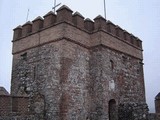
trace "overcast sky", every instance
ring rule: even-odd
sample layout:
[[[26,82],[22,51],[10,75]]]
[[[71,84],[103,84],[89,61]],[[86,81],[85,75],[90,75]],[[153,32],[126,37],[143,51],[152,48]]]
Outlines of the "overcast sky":
[[[160,92],[160,37],[160,0],[106,0],[107,12],[107,19],[112,21],[113,23],[118,25],[124,29],[138,37],[143,41],[144,67],[144,72],[146,92],[146,99],[149,106],[151,112],[154,112],[154,99],[156,95]],[[12,63],[12,42],[11,44],[13,33],[12,29],[19,25],[23,25],[26,21],[28,8],[30,10],[28,20],[32,20],[39,16],[43,16],[52,9],[54,1],[52,0],[0,0],[0,86],[4,86],[10,92],[10,86]],[[57,3],[61,3],[66,5],[72,9],[73,11],[77,11],[81,13],[85,18],[93,19],[100,14],[104,17],[103,0],[57,0]]]

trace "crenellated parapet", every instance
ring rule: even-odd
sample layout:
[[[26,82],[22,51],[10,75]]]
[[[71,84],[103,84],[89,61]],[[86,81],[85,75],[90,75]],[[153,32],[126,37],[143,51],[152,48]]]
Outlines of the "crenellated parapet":
[[[84,29],[84,18],[79,12],[75,12],[73,15],[73,24],[77,27],[82,28],[80,29]]]
[[[114,37],[125,43],[130,45],[138,49],[142,50],[142,42],[140,39],[129,33],[125,30],[118,26],[112,23],[111,21],[107,20],[101,16],[100,15],[96,17],[93,21],[88,18],[85,19],[79,12],[72,13],[74,12],[68,7],[64,5],[58,9],[56,14],[51,11],[42,17],[38,17],[32,21],[31,22],[29,21],[24,24],[24,25],[16,27],[14,30],[14,34],[13,41],[19,40],[19,39],[27,37],[27,36],[35,34],[35,33],[43,31],[43,30],[57,25],[63,23],[65,23],[69,24],[74,27],[90,34],[101,31]]]
[[[49,12],[45,15],[43,16],[44,18],[44,22],[43,27],[46,28],[53,25],[55,22],[56,24],[56,15],[51,11]]]
[[[43,28],[43,22],[44,22],[42,17],[38,16],[40,17],[38,17],[31,22],[33,22],[32,31],[35,32],[36,32],[42,28]]]
[[[25,23],[22,27],[22,37],[24,37],[30,34],[31,32],[32,34],[32,22],[29,21]]]

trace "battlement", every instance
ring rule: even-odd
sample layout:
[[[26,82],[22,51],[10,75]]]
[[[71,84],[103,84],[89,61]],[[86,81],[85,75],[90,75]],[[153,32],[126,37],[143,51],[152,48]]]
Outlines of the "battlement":
[[[127,31],[112,23],[111,21],[107,20],[101,16],[100,15],[95,18],[94,21],[91,20],[87,18],[85,19],[79,12],[75,12],[73,15],[73,11],[68,7],[64,5],[57,10],[57,14],[55,14],[51,11],[42,17],[38,17],[31,22],[29,21],[24,24],[24,25],[16,27],[14,30],[14,34],[13,41],[15,41],[23,38],[46,29],[64,22],[69,24],[81,30],[90,34],[97,32],[102,31],[107,34],[109,34],[114,37],[115,37],[120,40],[137,48],[138,49],[142,50],[142,42],[140,39],[129,33]]]

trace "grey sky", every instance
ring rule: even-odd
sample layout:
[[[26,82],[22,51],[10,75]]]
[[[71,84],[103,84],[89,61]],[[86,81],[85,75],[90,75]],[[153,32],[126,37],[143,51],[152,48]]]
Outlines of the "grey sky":
[[[138,37],[143,41],[144,57],[144,71],[146,91],[146,98],[151,112],[155,111],[154,110],[154,98],[160,91],[160,81],[159,83],[160,77],[160,48],[159,50],[160,42],[160,0],[106,0],[107,12],[107,19],[118,25],[124,29]],[[53,5],[53,0],[0,0],[0,27],[1,25],[0,34],[0,66],[0,86],[4,86],[9,92],[10,88],[11,73],[12,57],[11,53],[12,45],[11,41],[13,33],[12,29],[21,24],[22,26],[26,21],[28,7],[30,9],[30,13],[28,19],[28,20],[32,20],[38,16],[42,16],[46,14],[46,13],[50,11]],[[100,14],[104,17],[103,8],[103,0],[57,0],[57,3],[61,3],[66,5],[70,7],[74,12],[76,11],[80,12],[83,16],[88,18],[93,19]]]

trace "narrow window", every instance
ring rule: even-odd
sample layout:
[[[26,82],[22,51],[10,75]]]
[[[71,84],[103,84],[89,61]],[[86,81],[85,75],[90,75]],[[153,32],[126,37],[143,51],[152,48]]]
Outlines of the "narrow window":
[[[140,74],[140,68],[137,68],[137,74]]]
[[[127,57],[126,56],[122,56],[122,62],[125,63],[127,62]]]
[[[37,66],[38,65],[34,66],[33,71],[33,79],[36,80],[36,76]]]
[[[25,60],[26,62],[27,58],[27,52],[25,52],[25,53],[21,55],[22,60]]]
[[[114,68],[114,63],[111,59],[110,62],[111,70],[115,69]]]

